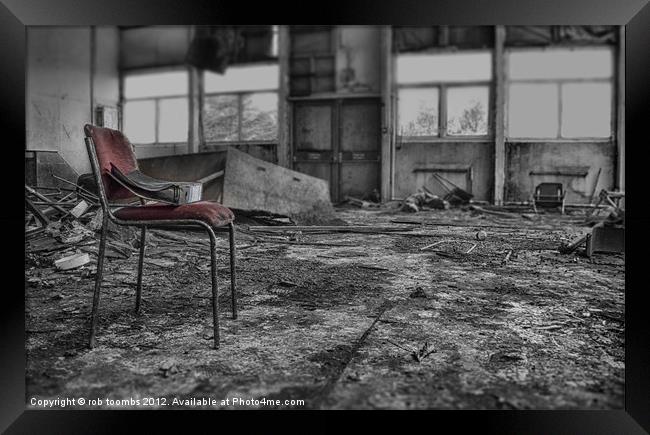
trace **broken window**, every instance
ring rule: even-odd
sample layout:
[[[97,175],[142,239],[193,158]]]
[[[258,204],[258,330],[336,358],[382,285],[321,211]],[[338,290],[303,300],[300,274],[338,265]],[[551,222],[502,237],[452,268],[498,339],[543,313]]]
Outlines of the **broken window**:
[[[178,143],[187,141],[189,124],[188,123],[189,109],[188,104],[188,75],[186,71],[168,71],[166,72],[142,72],[127,74],[124,78],[124,95],[123,118],[125,135],[135,144],[164,143]]]
[[[612,82],[613,72],[613,51],[610,47],[566,48],[509,50],[506,58],[508,85],[507,112],[507,130],[509,138],[607,138],[611,136],[611,125],[613,94]]]
[[[278,65],[267,65],[234,66],[227,69],[223,75],[205,72],[205,92],[203,121],[205,138],[207,142],[261,142],[277,140],[278,132],[278,101],[279,69]]]
[[[398,55],[396,63],[396,76],[398,88],[398,119],[400,136],[418,138],[465,136],[488,136],[489,103],[490,93],[489,87],[492,76],[492,53],[485,51],[472,52]]]

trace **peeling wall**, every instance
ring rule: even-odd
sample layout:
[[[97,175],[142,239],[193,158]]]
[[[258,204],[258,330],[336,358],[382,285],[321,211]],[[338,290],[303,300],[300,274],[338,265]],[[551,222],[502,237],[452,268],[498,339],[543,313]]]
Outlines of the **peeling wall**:
[[[534,189],[540,182],[563,182],[567,203],[588,203],[599,169],[602,168],[595,191],[596,196],[601,189],[613,190],[615,186],[616,145],[611,142],[520,142],[506,144],[506,166],[505,195],[506,201],[525,201],[530,200]],[[569,175],[573,168],[586,168],[587,172],[586,176]],[[531,174],[531,172],[550,172],[557,171],[561,175],[545,175]]]
[[[97,104],[116,106],[119,100],[119,88],[117,67],[119,43],[117,29],[110,27],[96,28],[95,77],[91,80],[91,27],[28,27],[27,34],[26,136],[26,150],[56,152],[72,171],[78,174],[90,172],[90,166],[83,139],[83,125],[93,120],[91,99],[93,95]],[[49,173],[48,168],[36,166],[38,183],[49,182],[40,175]]]
[[[380,84],[381,59],[380,50],[380,26],[337,26],[338,34],[336,52],[336,91],[351,91],[380,92]],[[349,82],[347,87],[342,79],[346,68],[351,68],[354,72],[354,79]]]
[[[462,188],[468,188],[476,200],[490,200],[493,187],[493,145],[489,142],[433,142],[429,143],[402,143],[395,151],[395,185],[394,194],[396,198],[404,198],[415,192],[424,185],[438,195],[445,192],[436,181],[432,173],[426,170],[436,170],[441,176]],[[465,166],[471,166],[471,180],[467,173],[459,172]],[[425,171],[415,171],[418,169],[425,169]]]

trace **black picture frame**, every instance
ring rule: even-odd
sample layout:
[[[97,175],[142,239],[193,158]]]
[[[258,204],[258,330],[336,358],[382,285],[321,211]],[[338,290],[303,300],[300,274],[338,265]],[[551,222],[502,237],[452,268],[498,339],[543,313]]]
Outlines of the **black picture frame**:
[[[15,244],[5,244],[3,266],[3,279],[13,274],[20,283],[18,252],[25,248],[20,228],[24,213],[15,205],[20,204],[18,177],[6,168],[25,148],[25,63],[26,26],[73,25],[233,24],[267,22],[286,24],[288,16],[293,13],[292,21],[340,24],[378,24],[541,25],[564,24],[626,25],[626,141],[630,144],[626,158],[627,214],[628,237],[626,254],[625,411],[441,411],[360,415],[368,429],[373,425],[410,431],[412,422],[425,423],[424,428],[454,427],[454,432],[468,430],[506,434],[639,434],[650,431],[650,318],[646,312],[650,306],[644,303],[645,283],[643,248],[648,244],[647,225],[650,219],[643,208],[646,183],[640,178],[647,170],[643,166],[648,160],[648,109],[650,101],[650,7],[647,0],[428,0],[406,0],[381,3],[361,0],[314,2],[266,2],[254,5],[242,2],[192,0],[114,0],[109,2],[96,0],[0,0],[0,96],[2,103],[0,122],[5,156],[2,174],[5,206],[0,214],[1,228],[5,238],[14,232]],[[155,427],[188,430],[188,423],[197,421],[195,412],[83,411],[25,411],[25,300],[18,284],[5,284],[0,305],[0,430],[9,433],[111,433],[132,429],[135,422],[146,422],[151,433]],[[299,411],[259,411],[258,415],[275,420],[285,432],[293,427],[302,432],[333,432],[338,415]],[[216,430],[228,413],[203,412],[200,417]],[[253,420],[235,412],[234,419],[247,433]],[[408,427],[396,418],[397,414],[409,422]]]

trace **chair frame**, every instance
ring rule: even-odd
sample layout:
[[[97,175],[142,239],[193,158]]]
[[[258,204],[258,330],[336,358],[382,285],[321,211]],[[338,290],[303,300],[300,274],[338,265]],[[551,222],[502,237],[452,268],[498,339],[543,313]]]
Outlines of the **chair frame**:
[[[218,349],[220,341],[218,311],[218,290],[216,256],[216,237],[215,232],[229,232],[232,311],[233,319],[237,319],[236,278],[235,226],[231,221],[227,226],[214,227],[202,221],[190,219],[178,220],[121,220],[112,213],[103,182],[94,142],[92,137],[85,136],[85,141],[95,181],[98,187],[100,203],[103,213],[102,225],[98,256],[97,270],[94,290],[89,342],[89,347],[93,348],[95,344],[95,339],[98,320],[98,313],[107,235],[107,229],[109,220],[120,226],[133,226],[141,228],[139,260],[136,293],[135,312],[139,314],[141,303],[143,267],[145,252],[146,231],[148,227],[163,227],[176,226],[185,227],[189,226],[202,228],[206,230],[210,239],[212,298],[213,325],[214,337],[214,349]]]

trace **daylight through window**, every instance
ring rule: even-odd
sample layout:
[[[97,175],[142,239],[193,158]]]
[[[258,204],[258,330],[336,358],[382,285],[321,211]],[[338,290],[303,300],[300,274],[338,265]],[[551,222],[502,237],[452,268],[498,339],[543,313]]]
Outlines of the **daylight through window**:
[[[476,52],[433,54],[420,54],[398,55],[396,62],[396,71],[398,87],[398,110],[399,134],[403,137],[429,138],[463,136],[488,136],[490,83],[492,76],[492,58],[490,52]]]
[[[205,92],[203,121],[205,138],[208,143],[223,142],[260,142],[277,140],[278,130],[278,101],[279,67],[275,65],[252,65],[229,67],[223,75],[205,72]]]
[[[507,103],[507,133],[509,138],[607,138],[611,136],[611,127],[613,92],[612,84],[613,70],[613,51],[609,48],[569,48],[512,50],[507,53],[508,94]]]
[[[167,72],[141,72],[129,74],[124,77],[124,98],[123,117],[125,134],[133,144],[165,143],[173,143],[186,142],[188,135],[188,71],[169,71]]]

